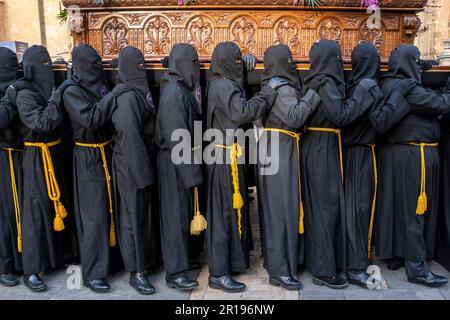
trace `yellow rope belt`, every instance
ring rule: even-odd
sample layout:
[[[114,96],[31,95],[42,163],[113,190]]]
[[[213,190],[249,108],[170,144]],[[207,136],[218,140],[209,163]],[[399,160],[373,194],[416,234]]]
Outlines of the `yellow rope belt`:
[[[300,144],[301,134],[296,132],[275,128],[265,128],[264,131],[271,132],[276,132],[288,135],[296,140],[297,161],[298,173],[298,179],[299,201],[299,234],[304,234],[304,210],[302,198],[301,183],[301,175],[300,160],[301,162],[300,155]]]
[[[215,147],[230,150],[231,169],[232,181],[234,190],[233,197],[233,207],[236,211],[237,209],[238,230],[240,238],[242,238],[242,208],[244,204],[243,198],[240,192],[239,181],[238,158],[240,158],[243,154],[241,146],[236,143],[231,146],[221,145],[214,145]]]
[[[200,213],[199,198],[198,187],[194,187],[194,214],[190,227],[191,235],[194,235],[199,236],[203,231],[207,229],[207,222],[203,215]]]
[[[438,147],[438,143],[425,143],[411,142],[405,144],[418,147],[420,147],[421,165],[421,182],[420,193],[418,198],[418,202],[416,212],[417,215],[424,215],[428,209],[427,207],[428,201],[426,191],[426,168],[425,151],[425,147]]]
[[[49,148],[60,144],[62,140],[58,140],[53,142],[48,143],[38,142],[26,142],[23,144],[27,147],[36,147],[41,149],[42,155],[42,160],[44,168],[44,172],[49,199],[54,203],[55,212],[55,216],[53,226],[55,231],[61,231],[65,229],[63,219],[67,217],[67,212],[60,199],[61,195],[59,185],[58,185],[51,156],[50,150]]]
[[[10,171],[11,188],[12,190],[14,207],[15,209],[15,215],[17,231],[17,244],[18,252],[21,253],[22,251],[22,247],[21,226],[21,219],[20,204],[19,200],[17,187],[15,175],[15,171],[13,157],[13,152],[19,152],[23,151],[11,148],[1,148],[8,152]]]
[[[341,129],[326,128],[316,127],[308,127],[306,131],[320,132],[329,133],[333,133],[337,135],[338,137],[339,148],[340,166],[341,178],[343,182],[344,177],[343,160],[342,141]]]
[[[113,206],[113,201],[111,181],[105,149],[105,147],[111,143],[111,141],[101,143],[92,143],[94,144],[88,143],[76,142],[75,144],[80,147],[99,149],[101,155],[106,182],[107,189],[109,200],[110,225],[110,234],[109,243],[110,247],[116,246],[116,237],[114,217]]]
[[[373,196],[371,212],[369,229],[368,238],[368,257],[370,260],[371,256],[371,249],[373,230],[375,213],[377,196],[378,178],[377,164],[376,155],[376,145],[374,144],[368,144],[367,146],[371,148],[373,164],[374,176],[374,196]]]

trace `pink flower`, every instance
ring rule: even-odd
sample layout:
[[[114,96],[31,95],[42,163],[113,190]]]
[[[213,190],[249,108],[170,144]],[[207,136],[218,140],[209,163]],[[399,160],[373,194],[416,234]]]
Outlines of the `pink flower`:
[[[178,0],[178,5],[180,6],[184,5],[184,0]]]

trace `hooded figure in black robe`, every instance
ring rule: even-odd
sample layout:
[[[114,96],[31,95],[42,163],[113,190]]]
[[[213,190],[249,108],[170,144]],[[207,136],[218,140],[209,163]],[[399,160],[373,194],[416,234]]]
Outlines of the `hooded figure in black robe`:
[[[234,132],[226,134],[225,130],[235,131],[244,125],[255,121],[268,111],[277,94],[273,88],[266,86],[250,100],[246,99],[243,86],[244,67],[242,61],[242,55],[238,46],[230,42],[225,42],[217,45],[213,53],[211,67],[212,77],[208,84],[207,94],[208,98],[207,121],[207,129],[215,129],[216,133],[212,143],[208,148],[214,160],[208,166],[207,222],[208,220],[207,241],[210,277],[208,282],[211,287],[233,292],[245,291],[245,285],[237,282],[230,277],[230,272],[244,272],[249,266],[249,247],[251,243],[251,236],[248,203],[243,199],[247,192],[244,176],[244,167],[239,159],[244,154],[240,145],[241,141],[236,142]]]
[[[193,141],[194,133],[194,123],[201,120],[201,105],[200,68],[198,61],[198,55],[193,45],[183,44],[177,44],[172,48],[169,58],[169,71],[161,78],[162,86],[158,113],[156,123],[156,143],[159,148],[158,159],[158,174],[161,214],[161,229],[162,249],[167,283],[169,287],[185,290],[191,290],[198,287],[198,282],[187,278],[186,273],[189,268],[189,245],[190,223],[199,210],[198,205],[198,187],[203,181],[201,166],[194,161],[194,152],[202,152],[201,145],[195,146]],[[181,142],[172,140],[172,135],[177,130],[185,130],[186,135],[182,141],[190,156],[186,163],[175,164],[172,159],[173,149]]]
[[[83,277],[86,286],[97,292],[106,292],[111,289],[104,279],[109,275],[110,248],[116,245],[115,221],[113,207],[113,197],[110,173],[110,164],[112,131],[109,124],[103,125],[105,116],[99,116],[98,102],[111,104],[113,100],[113,95],[109,94],[105,84],[101,59],[95,49],[88,45],[82,45],[75,48],[72,53],[73,72],[72,79],[65,82],[61,87],[65,88],[63,95],[63,104],[70,118],[75,146],[73,157],[73,171],[75,218],[80,249],[81,262],[83,269]]]
[[[58,127],[63,119],[63,114],[56,104],[48,101],[55,86],[52,64],[47,49],[41,46],[31,46],[25,53],[23,57],[24,78],[12,84],[17,91],[16,102],[21,122],[22,135],[25,146],[23,153],[23,181],[22,236],[24,280],[25,285],[34,291],[42,291],[46,289],[46,285],[40,278],[38,274],[49,268],[64,267],[63,250],[64,233],[71,231],[66,229],[63,220],[67,215],[61,196],[63,192],[61,163],[59,156],[59,149],[60,139]]]
[[[384,259],[404,260],[409,282],[432,286],[440,286],[447,283],[447,279],[433,274],[429,269],[426,261],[434,257],[439,190],[439,165],[438,142],[440,138],[439,116],[450,112],[450,94],[438,94],[422,87],[421,80],[420,52],[417,47],[410,45],[402,45],[391,53],[389,64],[389,71],[384,77],[382,84],[383,93],[386,97],[398,89],[405,80],[413,81],[415,85],[406,95],[406,99],[411,109],[405,116],[395,123],[390,123],[389,118],[384,121],[384,128],[377,128],[383,135],[383,144],[379,152],[380,178],[377,211],[376,249],[379,256]],[[391,262],[391,269],[401,265],[394,266]]]
[[[371,89],[377,85],[375,81],[368,79],[364,79],[355,86],[351,96],[346,98],[344,74],[340,47],[335,41],[321,40],[313,45],[310,54],[310,60],[311,68],[308,76],[304,82],[304,90],[312,89],[319,93],[322,101],[312,118],[302,140],[301,168],[302,172],[302,187],[305,217],[305,262],[307,267],[314,276],[314,283],[318,285],[326,285],[335,289],[345,288],[347,284],[346,280],[338,276],[339,271],[346,271],[346,252],[345,209],[343,183],[343,160],[341,134],[340,127],[344,127],[362,115],[374,104],[374,100],[369,93]]]
[[[260,139],[259,195],[261,199],[264,225],[262,229],[265,234],[264,239],[265,246],[264,255],[266,268],[270,276],[270,283],[291,290],[297,290],[301,289],[301,283],[295,279],[297,275],[297,266],[303,262],[303,204],[301,199],[300,162],[300,133],[305,123],[315,111],[321,100],[317,93],[311,89],[302,98],[300,79],[291,51],[286,45],[281,44],[267,48],[264,57],[264,64],[265,68],[262,78],[262,84],[267,85],[272,78],[277,77],[287,81],[287,83],[277,89],[278,95],[270,111],[265,118],[263,124],[267,133]],[[278,158],[278,171],[274,174],[265,166],[274,152]],[[260,144],[266,144],[263,148]]]
[[[441,119],[441,131],[442,133],[440,142],[441,162],[441,194],[438,224],[438,231],[436,247],[436,260],[443,265],[446,269],[450,271],[450,196],[449,198],[450,192],[450,112]],[[444,89],[444,93],[450,93],[450,76],[447,81],[447,85]]]
[[[112,123],[114,127],[114,141],[112,161],[113,182],[115,194],[115,204],[117,215],[117,233],[126,271],[130,273],[130,284],[139,294],[152,294],[156,291],[148,279],[146,273],[152,264],[152,250],[151,223],[152,219],[151,204],[151,187],[155,182],[155,176],[150,157],[150,151],[154,142],[155,116],[155,108],[147,80],[144,57],[139,49],[129,46],[120,51],[118,65],[118,84],[114,90],[119,93],[116,99],[112,114]]]
[[[0,96],[1,100],[0,109],[0,185],[2,186],[0,190],[0,284],[7,286],[13,286],[18,284],[18,279],[14,272],[22,271],[21,254],[21,246],[20,221],[21,217],[20,212],[20,201],[22,197],[22,155],[21,151],[23,147],[18,126],[17,108],[8,100],[7,89],[16,80],[18,68],[18,63],[16,54],[12,51],[6,48],[0,47]]]
[[[347,245],[347,278],[350,283],[367,288],[369,277],[366,271],[369,265],[372,249],[372,237],[375,218],[376,193],[378,172],[376,158],[376,150],[377,134],[371,123],[370,115],[372,110],[381,108],[385,102],[380,86],[374,86],[363,99],[372,101],[372,108],[343,129],[343,142],[345,149],[345,178],[344,182],[346,211]],[[359,83],[364,79],[371,79],[378,82],[380,77],[380,61],[377,49],[371,43],[361,43],[352,51],[352,70],[348,82],[347,90],[348,96],[352,96]],[[400,104],[402,96],[392,95],[386,103],[391,107]],[[403,98],[403,104],[407,103]]]

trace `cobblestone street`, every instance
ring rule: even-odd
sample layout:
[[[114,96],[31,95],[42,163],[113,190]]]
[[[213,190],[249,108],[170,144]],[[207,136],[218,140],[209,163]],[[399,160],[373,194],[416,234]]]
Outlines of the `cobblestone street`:
[[[107,299],[118,300],[163,300],[167,299],[174,300],[273,300],[362,300],[450,300],[450,285],[441,289],[426,288],[408,283],[403,269],[393,272],[382,266],[382,274],[388,285],[387,290],[366,290],[350,285],[347,289],[338,291],[316,286],[312,283],[312,277],[307,271],[298,275],[304,286],[301,291],[288,291],[268,284],[268,275],[262,267],[262,259],[258,257],[252,257],[252,268],[246,273],[235,278],[246,283],[248,288],[246,292],[235,294],[229,294],[207,287],[208,272],[206,264],[200,272],[191,272],[191,276],[199,275],[200,288],[191,293],[185,293],[170,289],[165,285],[164,274],[162,269],[151,275],[150,279],[157,289],[157,294],[147,297],[138,295],[128,284],[128,277],[127,273],[121,273],[111,279],[112,290],[111,294],[96,294],[85,288],[69,290],[66,285],[69,275],[64,271],[53,272],[45,274],[43,278],[48,282],[49,290],[43,293],[33,293],[22,285],[12,288],[0,287],[0,300],[48,300],[103,300]],[[437,273],[450,276],[440,265],[433,263],[431,268]]]

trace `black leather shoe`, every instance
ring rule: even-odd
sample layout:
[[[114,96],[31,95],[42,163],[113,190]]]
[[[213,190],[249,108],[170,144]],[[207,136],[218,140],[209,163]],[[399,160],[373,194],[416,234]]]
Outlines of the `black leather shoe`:
[[[212,288],[222,290],[226,292],[233,293],[235,293],[245,291],[246,287],[246,285],[242,283],[238,282],[228,275],[227,275],[220,277],[215,277],[211,275],[209,277],[209,286]]]
[[[348,284],[347,280],[341,277],[336,276],[330,277],[322,277],[314,276],[313,278],[313,282],[315,285],[322,286],[326,286],[332,289],[343,289],[347,288]]]
[[[448,279],[446,277],[437,275],[433,273],[430,271],[426,277],[410,278],[408,276],[408,281],[415,284],[418,284],[430,287],[441,287],[447,284],[448,283]]]
[[[392,271],[395,271],[405,266],[404,260],[405,259],[396,257],[387,260],[387,268]]]
[[[369,289],[368,285],[370,276],[365,272],[356,273],[348,272],[347,275],[347,279],[350,284],[362,287],[362,288]]]
[[[24,275],[23,279],[24,285],[34,292],[39,292],[47,290],[47,286],[43,281],[38,274],[30,274],[28,275]]]
[[[97,293],[106,293],[111,291],[111,287],[110,286],[105,280],[101,279],[97,279],[93,280],[85,280],[84,282],[84,286],[88,288]]]
[[[14,274],[13,273],[10,273],[6,274],[0,275],[0,284],[4,286],[11,287],[18,285],[19,281],[18,282],[18,277]]]
[[[148,279],[148,277],[143,272],[140,272],[136,273],[132,273],[130,276],[129,284],[140,294],[145,295],[150,295],[155,293],[156,291]]]
[[[195,289],[199,287],[199,283],[197,281],[189,279],[186,275],[181,275],[183,276],[175,277],[167,277],[166,279],[166,283],[169,288],[177,289],[179,290],[186,291],[190,291]]]
[[[272,285],[276,286],[280,286],[287,290],[300,290],[302,287],[302,283],[291,276],[289,275],[285,275],[287,276],[275,277],[270,277],[269,282]]]

